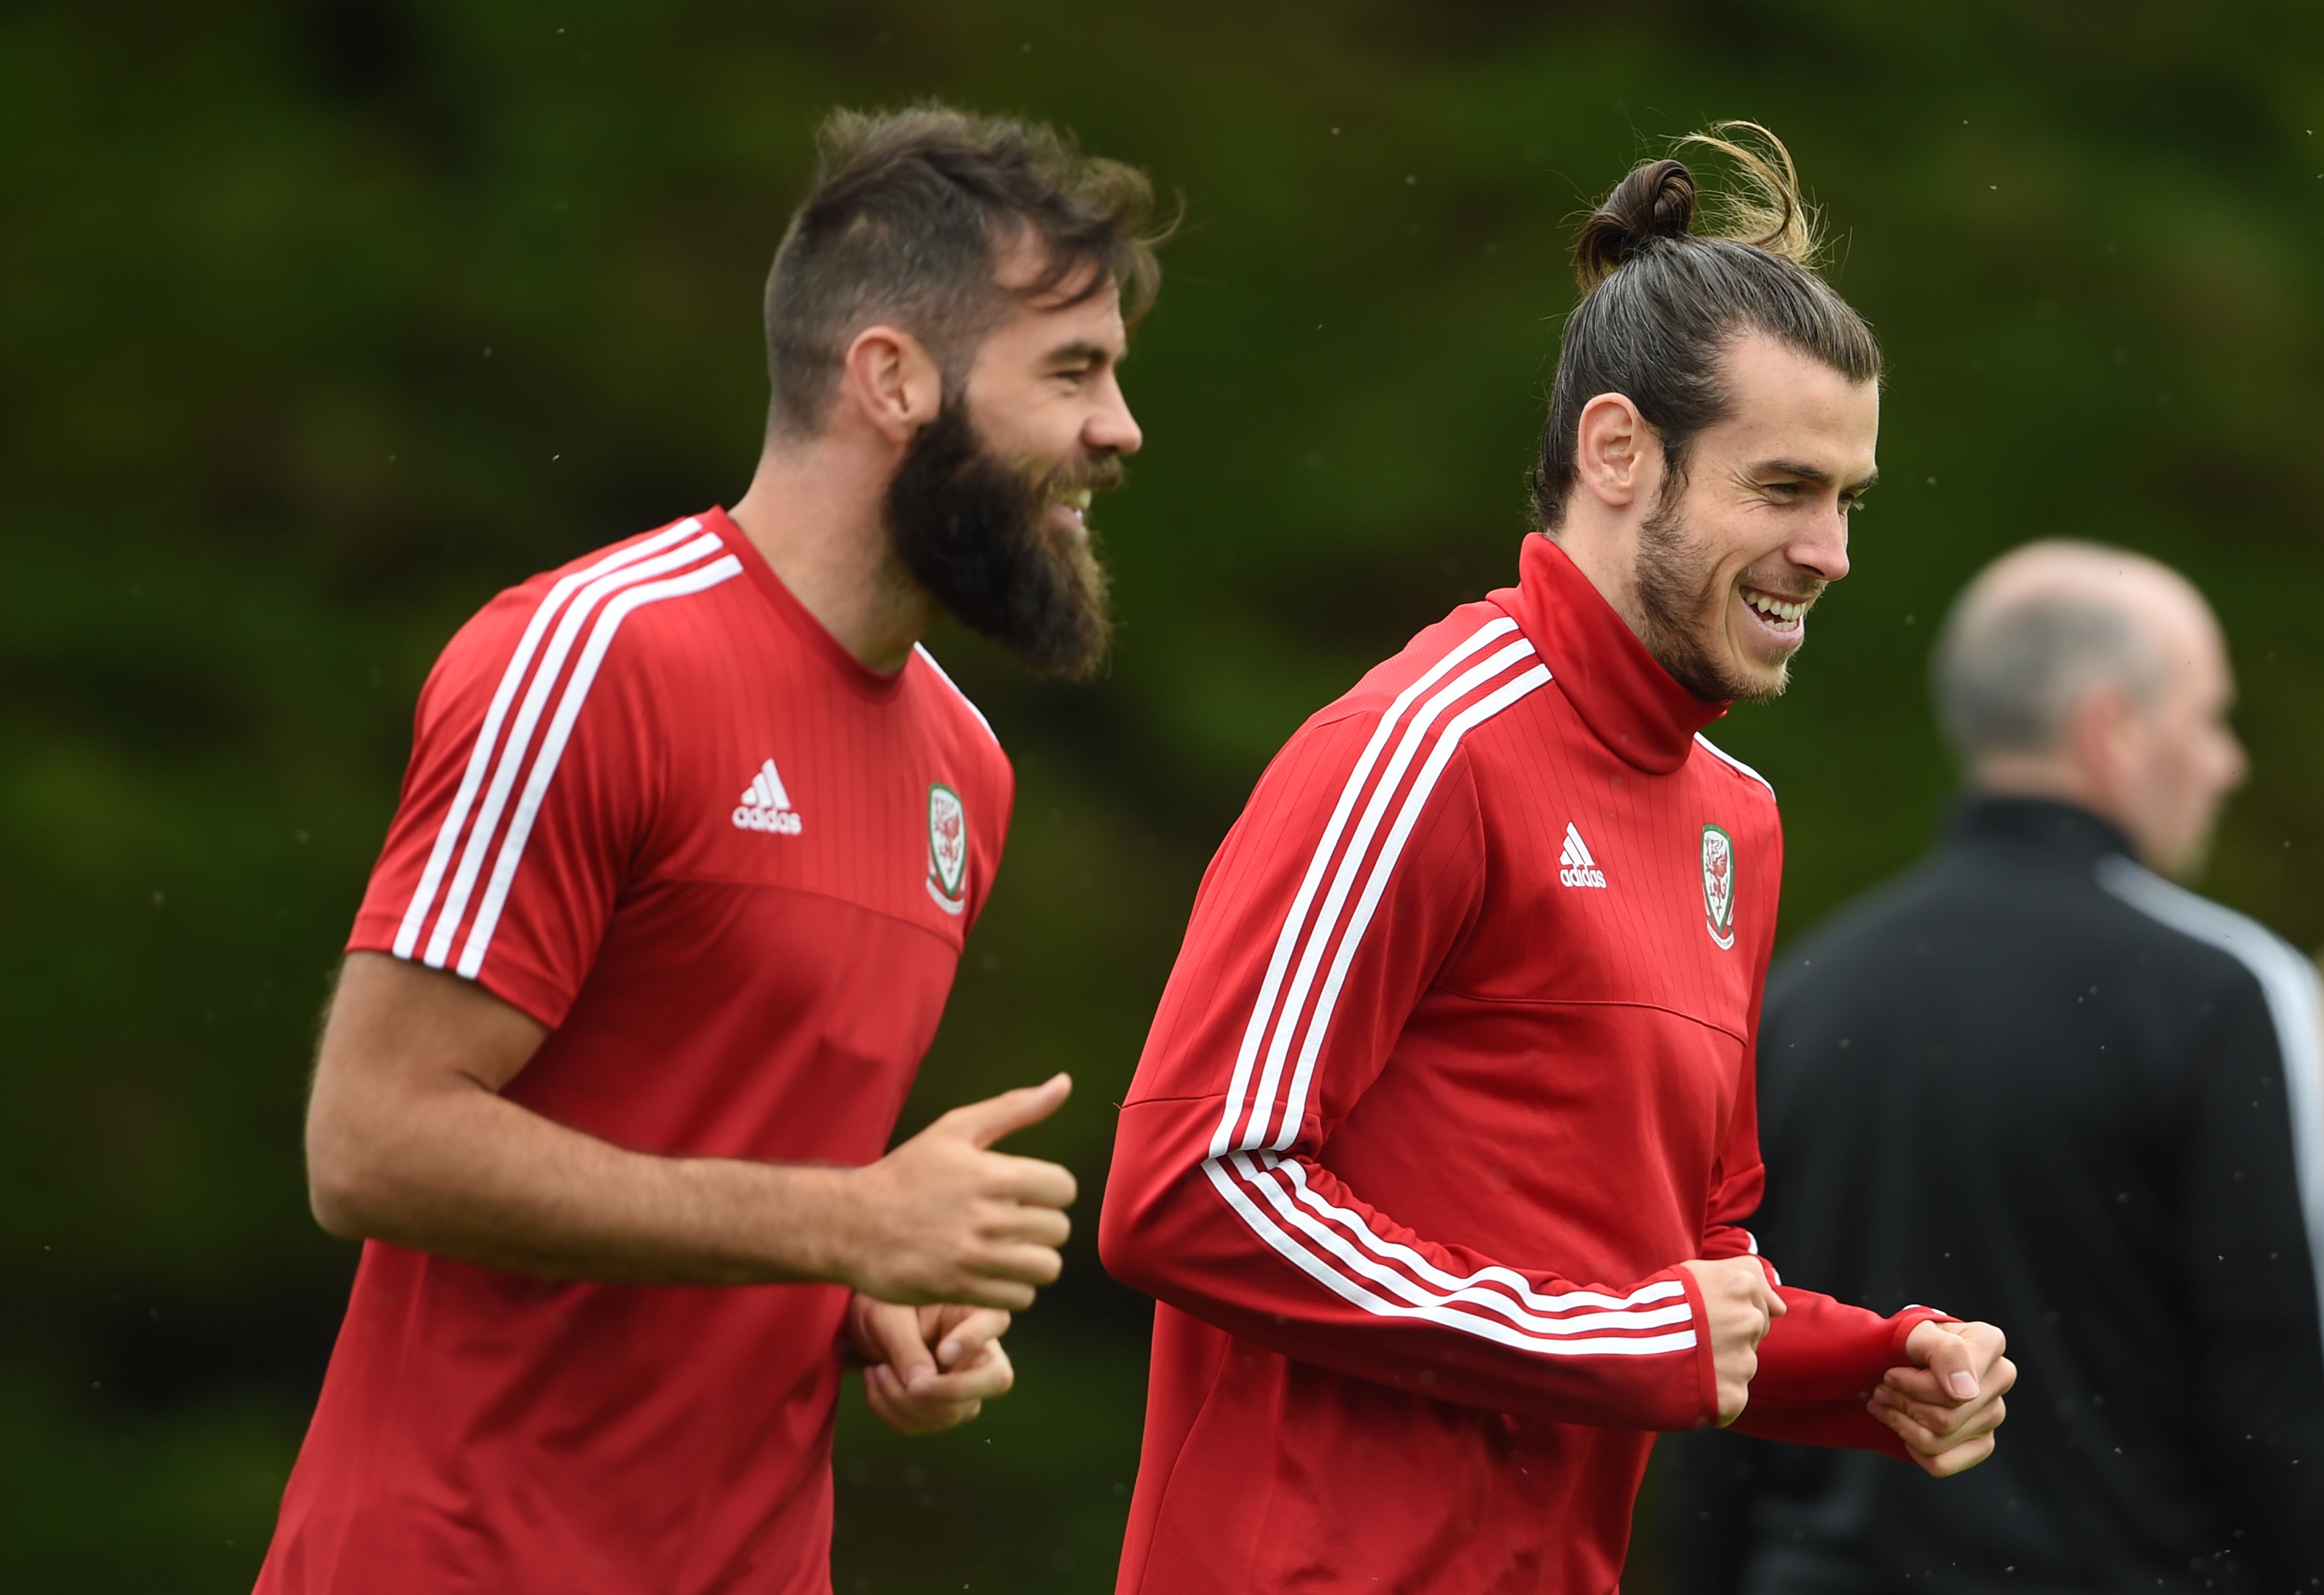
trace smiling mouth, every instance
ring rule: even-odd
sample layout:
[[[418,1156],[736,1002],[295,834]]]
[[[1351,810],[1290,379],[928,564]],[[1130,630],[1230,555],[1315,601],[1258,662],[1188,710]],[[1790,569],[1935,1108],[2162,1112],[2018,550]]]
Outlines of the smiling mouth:
[[[1086,515],[1093,497],[1093,490],[1087,486],[1060,493],[1052,502],[1076,526],[1085,525]]]
[[[1739,590],[1742,600],[1767,630],[1781,638],[1797,638],[1803,631],[1804,616],[1814,601],[1812,596],[1803,599],[1787,599],[1754,588],[1745,587]]]

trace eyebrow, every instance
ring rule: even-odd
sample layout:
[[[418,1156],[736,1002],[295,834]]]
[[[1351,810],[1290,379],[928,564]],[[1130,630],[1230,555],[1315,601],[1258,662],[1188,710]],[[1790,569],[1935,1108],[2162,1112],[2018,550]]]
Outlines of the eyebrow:
[[[1776,474],[1793,476],[1821,485],[1831,484],[1833,478],[1831,474],[1817,466],[1796,462],[1772,460],[1758,463],[1752,468],[1755,475]],[[1859,493],[1866,491],[1876,485],[1879,479],[1877,469],[1849,485],[1849,490]]]
[[[1046,362],[1051,364],[1083,364],[1096,365],[1117,364],[1126,357],[1126,351],[1120,354],[1096,343],[1084,340],[1061,346],[1050,352]]]

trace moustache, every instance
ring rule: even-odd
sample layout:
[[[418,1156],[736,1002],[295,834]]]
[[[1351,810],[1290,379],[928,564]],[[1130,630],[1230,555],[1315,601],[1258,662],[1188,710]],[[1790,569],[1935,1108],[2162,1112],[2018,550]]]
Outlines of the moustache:
[[[1053,468],[1037,478],[1034,489],[1042,499],[1052,499],[1084,491],[1101,493],[1113,491],[1123,484],[1128,471],[1119,456],[1106,455]]]

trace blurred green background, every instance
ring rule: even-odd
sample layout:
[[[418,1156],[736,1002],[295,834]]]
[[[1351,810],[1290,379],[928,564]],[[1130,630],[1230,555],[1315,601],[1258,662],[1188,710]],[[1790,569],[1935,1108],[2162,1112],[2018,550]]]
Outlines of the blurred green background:
[[[2324,940],[2324,646],[2315,507],[2324,501],[2324,14],[2312,5],[1725,4],[1066,4],[1062,0],[551,5],[356,0],[196,8],[145,3],[0,8],[0,484],[10,580],[0,609],[0,987],[8,1018],[0,1111],[0,1589],[231,1592],[252,1579],[329,1348],[355,1258],[307,1217],[298,1136],[313,1018],[396,793],[416,688],[444,639],[491,592],[577,552],[741,493],[761,427],[758,293],[825,107],[934,95],[1056,119],[1188,196],[1189,221],[1125,379],[1149,439],[1126,491],[1100,506],[1123,622],[1118,664],[1094,688],[1040,686],[952,628],[932,641],[1012,749],[1022,783],[1008,862],[907,1119],[1066,1066],[1082,1089],[1023,1148],[1070,1161],[1088,1191],[1069,1276],[1020,1325],[1020,1390],[967,1432],[911,1443],[876,1433],[851,1397],[840,1447],[839,1590],[1108,1590],[1138,1446],[1146,1307],[1104,1278],[1090,1242],[1114,1116],[1204,863],[1278,741],[1414,630],[1510,576],[1576,212],[1664,139],[1715,116],[1757,116],[1785,136],[1836,227],[1838,282],[1877,324],[1892,359],[1879,489],[1857,524],[1857,573],[1822,606],[1793,694],[1719,733],[1775,781],[1789,824],[1785,924],[1796,929],[1923,848],[1950,784],[1921,689],[1932,625],[1969,571],[2014,541],[2060,531],[2128,543],[2183,566],[2210,592],[2232,633],[2256,775],[2231,808],[2209,889],[2311,946]],[[1642,1538],[1629,1585],[1654,1589],[1654,1545]]]

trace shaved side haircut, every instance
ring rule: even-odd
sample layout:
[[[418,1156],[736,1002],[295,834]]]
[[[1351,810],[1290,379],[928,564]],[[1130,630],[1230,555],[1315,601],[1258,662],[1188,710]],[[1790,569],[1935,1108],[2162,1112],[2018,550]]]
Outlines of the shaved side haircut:
[[[1083,155],[1070,136],[1034,122],[972,114],[933,102],[894,112],[833,111],[819,126],[815,176],[776,255],[766,287],[764,319],[770,389],[770,433],[802,438],[821,433],[848,346],[862,329],[885,321],[921,341],[943,365],[948,386],[961,384],[976,343],[1002,319],[1010,299],[995,281],[1000,254],[1028,238],[1043,252],[1036,275],[1014,291],[1027,300],[1059,295],[1070,305],[1119,286],[1126,320],[1134,325],[1151,305],[1160,284],[1152,185],[1141,171],[1120,162]]]

